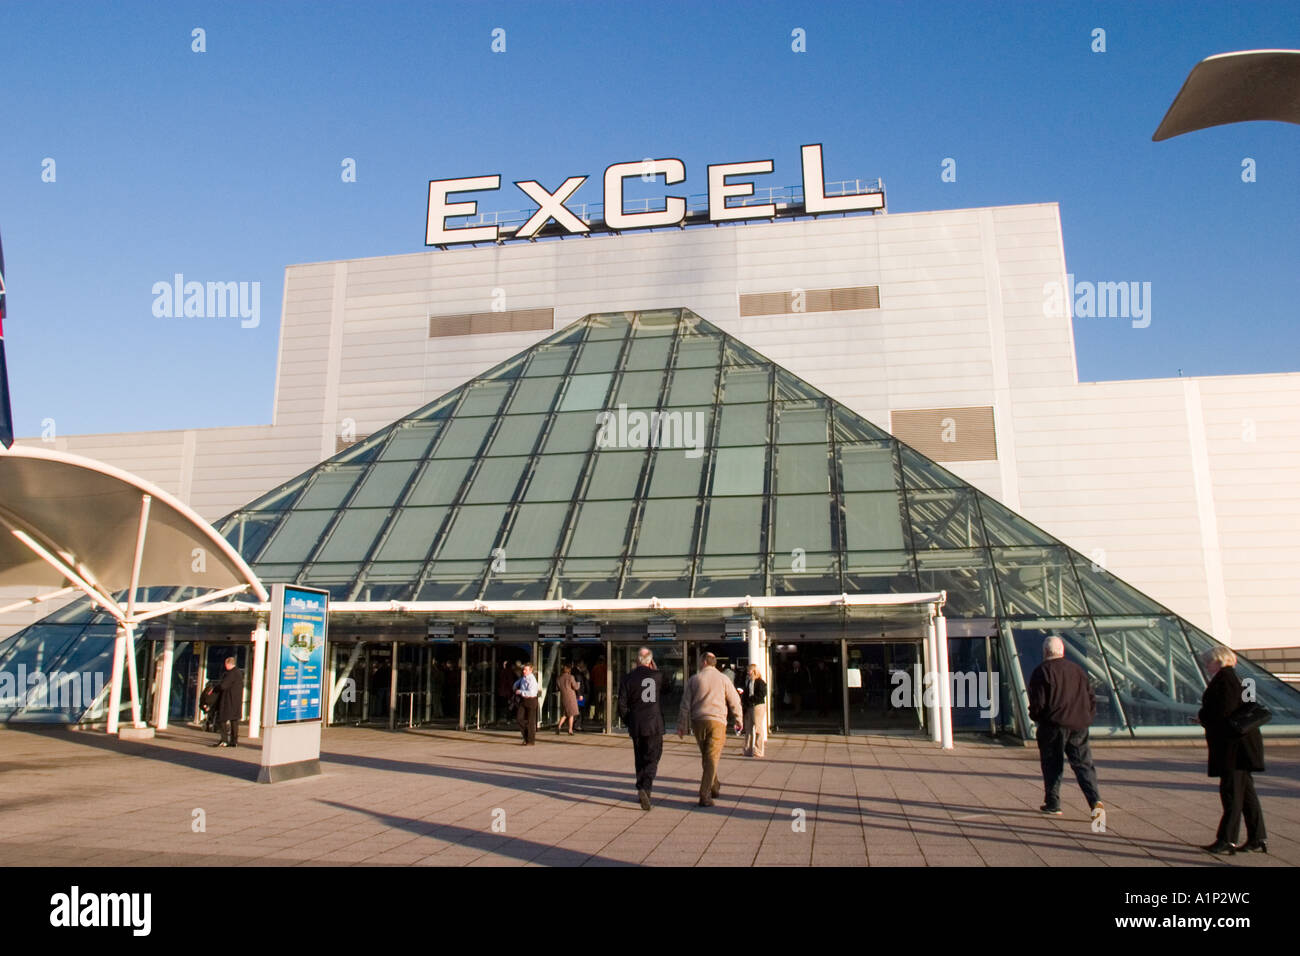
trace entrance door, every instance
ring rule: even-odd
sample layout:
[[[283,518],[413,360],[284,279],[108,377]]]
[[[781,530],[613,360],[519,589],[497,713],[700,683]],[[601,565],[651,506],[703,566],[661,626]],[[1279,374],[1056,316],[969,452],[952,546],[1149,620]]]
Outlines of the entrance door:
[[[654,656],[656,668],[665,675],[660,703],[666,731],[675,733],[680,705],[686,678],[681,641],[659,641],[647,644]],[[615,732],[626,733],[626,725],[618,718],[616,705],[619,685],[624,677],[637,666],[637,656],[640,645],[624,644],[614,644],[613,649],[613,700],[609,703],[613,710]]]
[[[522,674],[522,664],[531,663],[532,651],[530,646],[519,644],[495,644],[493,648],[491,672],[493,676],[493,690],[484,725],[500,729],[516,727],[511,710],[514,683]]]
[[[920,642],[876,642],[849,643],[848,648],[848,684],[850,732],[919,734],[925,730],[926,708],[922,704],[924,687],[917,687],[923,664],[922,646]]]
[[[838,641],[786,644],[774,643],[772,651],[772,674],[769,683],[769,698],[772,730],[787,733],[843,733],[840,645]]]
[[[556,686],[562,667],[567,664],[579,686],[579,716],[576,722],[576,731],[603,732],[605,727],[606,689],[606,670],[609,664],[605,657],[605,643],[601,641],[566,641],[547,644],[546,694],[539,720],[540,725],[557,725],[561,714],[561,701]]]

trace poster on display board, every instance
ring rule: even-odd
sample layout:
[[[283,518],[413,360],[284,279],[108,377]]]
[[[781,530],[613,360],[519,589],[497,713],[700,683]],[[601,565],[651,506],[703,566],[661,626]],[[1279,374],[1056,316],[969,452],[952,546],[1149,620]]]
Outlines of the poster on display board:
[[[282,600],[275,602],[273,618],[274,633],[277,639],[278,651],[273,657],[277,668],[276,683],[275,722],[280,725],[322,720],[323,702],[326,697],[325,672],[328,608],[328,592],[291,585],[284,585]]]

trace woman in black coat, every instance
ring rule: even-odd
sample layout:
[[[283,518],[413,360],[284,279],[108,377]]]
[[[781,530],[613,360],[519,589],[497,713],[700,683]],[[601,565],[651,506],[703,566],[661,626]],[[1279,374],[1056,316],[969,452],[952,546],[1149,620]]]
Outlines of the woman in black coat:
[[[1220,793],[1223,811],[1214,843],[1203,848],[1216,855],[1230,855],[1238,851],[1267,852],[1265,826],[1259,801],[1254,788],[1252,773],[1265,771],[1262,735],[1257,727],[1242,736],[1234,732],[1226,719],[1243,704],[1243,684],[1235,672],[1236,656],[1228,647],[1212,648],[1205,656],[1206,669],[1211,679],[1203,695],[1198,720],[1205,729],[1208,751],[1207,776],[1220,777]],[[1235,845],[1244,813],[1248,841],[1240,846]]]

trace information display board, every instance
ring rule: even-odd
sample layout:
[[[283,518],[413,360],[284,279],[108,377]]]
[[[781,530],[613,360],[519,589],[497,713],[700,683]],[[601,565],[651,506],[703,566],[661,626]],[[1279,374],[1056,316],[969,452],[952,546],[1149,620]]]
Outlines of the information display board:
[[[321,720],[325,695],[325,655],[328,609],[328,593],[286,584],[276,636],[278,640],[278,654],[273,658],[277,663],[277,694],[275,722],[281,724]]]

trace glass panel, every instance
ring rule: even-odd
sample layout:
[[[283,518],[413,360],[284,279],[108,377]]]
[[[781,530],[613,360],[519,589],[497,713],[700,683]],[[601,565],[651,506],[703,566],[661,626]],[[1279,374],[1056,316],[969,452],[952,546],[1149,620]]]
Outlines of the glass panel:
[[[557,414],[544,450],[545,456],[558,453],[590,450],[594,445],[596,434],[600,424],[592,411],[578,411]]]
[[[505,546],[507,568],[513,568],[515,558],[551,558],[557,548],[565,517],[570,507],[567,503],[558,502],[542,504],[523,504],[519,506]]]
[[[890,437],[885,429],[880,428],[861,416],[840,404],[832,403],[832,417],[835,440],[845,442],[862,442],[876,440],[890,441]]]
[[[945,614],[950,617],[992,617],[998,614],[993,585],[993,574],[987,552],[981,549],[966,551],[917,551],[916,558],[920,589],[925,592],[944,590],[948,591],[948,602],[945,606]]]
[[[509,413],[513,415],[549,410],[563,381],[561,377],[548,377],[546,378],[527,378],[519,382],[509,407]]]
[[[597,558],[568,558],[563,563],[558,581],[559,589],[557,596],[572,600],[613,598],[616,594],[620,559],[612,557]]]
[[[854,493],[844,495],[846,546],[850,551],[902,551],[906,546],[901,496],[897,491],[870,493]]]
[[[470,383],[456,414],[457,418],[473,416],[495,415],[512,386],[510,382],[500,382]]]
[[[880,443],[867,444],[841,444],[837,446],[843,492],[894,490],[897,486],[892,443]]]
[[[763,594],[764,578],[761,559],[753,555],[729,555],[718,557],[701,557],[693,597],[737,596]]]
[[[546,415],[542,414],[532,415],[510,415],[502,418],[487,454],[491,456],[530,455],[546,421]]]
[[[717,366],[720,359],[721,338],[709,336],[693,336],[682,338],[678,345],[675,366],[679,368]]]
[[[265,514],[239,514],[229,523],[229,527],[224,536],[245,560],[254,560],[262,546],[281,519],[283,513],[278,511]]]
[[[668,404],[674,406],[704,404],[712,404],[715,398],[717,375],[717,368],[710,367],[681,369],[674,372],[669,393]]]
[[[693,499],[647,500],[642,514],[635,549],[637,556],[660,556],[689,555],[693,549],[695,521],[697,502]]]
[[[1106,655],[1119,698],[1129,722],[1133,727],[1156,726],[1183,726],[1198,727],[1197,715],[1205,683],[1200,670],[1192,657],[1176,619],[1171,616],[1121,619],[1095,619],[1094,623]]]
[[[391,506],[397,503],[402,490],[410,479],[419,462],[413,460],[388,462],[381,461],[371,465],[349,507],[368,507]]]
[[[767,402],[770,397],[770,366],[761,366],[756,368],[727,368],[723,380],[723,401],[729,404],[752,402]]]
[[[729,498],[714,498],[708,505],[707,529],[704,550],[708,555],[756,555],[759,551],[763,517],[763,497]]]
[[[971,489],[909,491],[907,498],[915,549],[920,550],[980,547],[985,544],[975,502],[974,493]]]
[[[251,503],[243,510],[265,512],[284,510],[291,506],[295,497],[302,489],[306,483],[309,476],[301,476],[283,485]]]
[[[910,553],[901,551],[848,552],[845,557],[844,589],[850,593],[914,593],[921,590],[914,571]]]
[[[392,436],[379,457],[379,461],[396,461],[418,459],[425,457],[432,441],[442,427],[442,422],[405,423],[394,429]]]
[[[824,396],[816,389],[788,371],[779,366],[775,366],[776,382],[776,400],[824,400]],[[816,440],[826,440],[824,435]]]
[[[668,598],[689,597],[691,559],[680,557],[666,558],[639,558],[632,561],[621,596],[626,599],[646,599],[652,597]]]
[[[924,661],[920,642],[880,642],[849,643],[848,647],[849,689],[849,725],[852,732],[872,732],[919,733],[924,728],[925,715],[923,688],[918,687],[917,677]],[[954,708],[954,729],[958,711]]]
[[[287,516],[264,554],[260,556],[259,563],[295,562],[300,564],[307,559],[330,520],[334,517],[335,511],[295,511]]]
[[[329,590],[333,599],[344,600],[348,598],[360,571],[359,562],[343,563],[326,563],[316,562],[301,576],[301,582]]]
[[[634,497],[640,474],[646,460],[646,451],[602,451],[596,455],[592,477],[585,494],[588,499],[630,499]]]
[[[491,418],[467,418],[457,417],[447,428],[435,451],[435,456],[440,459],[476,457],[492,422]]]
[[[574,370],[576,374],[593,373],[607,373],[613,370],[617,365],[619,354],[623,346],[622,340],[598,341],[589,340],[582,348],[577,365]]]
[[[723,364],[730,366],[759,366],[770,365],[767,359],[748,346],[732,338],[726,338],[724,346]]]
[[[571,500],[580,473],[586,458],[586,454],[575,454],[559,455],[554,454],[538,458],[537,464],[524,497],[525,501],[558,501],[567,502]]]
[[[1058,545],[1058,541],[1035,527],[1029,522],[989,496],[976,492],[985,530],[990,544],[995,546],[1036,545]]]
[[[513,500],[520,478],[528,461],[526,457],[494,458],[480,468],[466,496],[465,501],[474,504],[497,502],[508,502]]]
[[[423,582],[416,597],[418,601],[472,600],[478,595],[481,582],[488,569],[488,561],[444,561],[440,560],[431,566],[428,579]]]
[[[1053,635],[1061,637],[1065,644],[1066,658],[1082,666],[1086,672],[1097,699],[1096,715],[1092,725],[1093,733],[1123,734],[1126,729],[1114,700],[1113,690],[1101,651],[1092,630],[1084,620],[1062,620],[1003,622],[1004,635],[1014,641],[1026,687],[1028,687],[1033,672],[1042,662],[1042,646],[1045,639]]]
[[[575,348],[573,345],[541,346],[534,352],[530,361],[525,375],[529,377],[536,377],[557,376],[565,374]]]
[[[777,440],[781,443],[799,443],[816,442],[825,443],[827,439],[827,416],[824,402],[808,403],[785,402],[776,404],[777,416]]]
[[[837,556],[829,552],[800,552],[795,555],[787,551],[772,554],[772,589],[774,594],[798,594],[839,593],[841,588],[838,570],[839,564]]]
[[[650,498],[662,498],[684,496],[695,497],[699,495],[702,468],[705,460],[703,456],[690,457],[677,450],[657,450],[655,454],[649,492]]]
[[[504,569],[491,573],[484,592],[484,600],[490,601],[505,600],[540,600],[545,598],[550,579],[551,565],[549,561],[518,561],[510,559]]]
[[[632,502],[627,500],[617,501],[590,501],[582,504],[567,554],[574,557],[617,556],[622,554],[628,523],[631,516]]]
[[[467,459],[444,459],[440,457],[429,462],[408,498],[408,504],[414,506],[452,503],[474,461]]]
[[[1092,614],[1099,616],[1110,615],[1131,615],[1162,614],[1166,611],[1159,604],[1080,554],[1073,553],[1072,558],[1088,607]]]
[[[350,509],[345,512],[331,534],[329,539],[315,560],[319,562],[346,561],[360,561],[365,557],[389,514],[388,509],[371,508],[367,509]]]
[[[408,591],[412,588],[422,568],[423,554],[420,561],[378,562],[372,563],[366,573],[366,584],[389,584],[400,583],[406,585]]]
[[[908,488],[966,488],[965,484],[937,464],[928,460],[904,444],[898,443],[904,479]]]
[[[636,314],[636,318],[634,336],[645,337],[671,335],[682,322],[683,315],[694,316],[679,309],[644,310]],[[699,317],[693,317],[697,322]]]
[[[668,337],[652,337],[648,338],[638,337],[632,344],[624,368],[628,371],[662,369],[666,366],[672,340]]]
[[[826,495],[830,492],[830,482],[828,448],[825,444],[778,446],[776,454],[776,490],[781,493],[816,492]]]
[[[634,313],[630,312],[612,312],[593,315],[588,323],[589,328],[588,341],[593,341],[625,338],[631,325]]]
[[[490,556],[507,507],[503,504],[461,506],[438,554],[438,562],[475,558],[486,558]]]
[[[342,502],[364,469],[360,465],[319,471],[301,499],[294,505],[295,509],[334,509]]]
[[[717,496],[762,494],[764,488],[767,449],[763,447],[721,448],[716,452],[711,494]]]
[[[1003,613],[1010,615],[1043,615],[1072,616],[1086,613],[1082,598],[1074,578],[1072,566],[1065,548],[1043,548],[993,549],[993,556],[1003,603]]]
[[[768,417],[770,405],[763,403],[752,404],[727,405],[721,406],[721,415],[718,444],[722,446],[749,445],[758,445],[768,443]]]
[[[570,412],[576,410],[605,408],[612,374],[606,372],[596,374],[577,376],[569,378],[565,394],[558,409],[563,412]]]
[[[774,498],[775,516],[775,551],[786,553],[786,558],[796,549],[801,549],[805,552],[829,551],[831,547],[830,499],[823,495],[779,495]]]
[[[657,407],[663,378],[662,371],[624,372],[612,405],[616,407],[620,404],[627,405],[629,409],[651,410]]]

